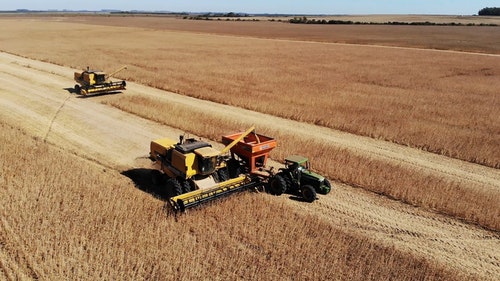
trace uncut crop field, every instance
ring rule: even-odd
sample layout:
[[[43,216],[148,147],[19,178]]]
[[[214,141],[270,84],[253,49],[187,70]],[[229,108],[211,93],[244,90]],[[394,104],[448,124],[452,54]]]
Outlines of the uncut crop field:
[[[5,51],[76,68],[93,67],[111,71],[125,63],[130,68],[117,76],[130,80],[194,97],[245,108],[291,119],[394,142],[460,159],[493,167],[500,167],[500,124],[497,110],[500,106],[497,94],[500,87],[500,65],[498,56],[477,55],[390,48],[345,45],[221,36],[168,30],[171,20],[156,19],[154,26],[149,19],[133,19],[141,28],[130,27],[128,18],[114,18],[116,26],[123,20],[123,27],[92,25],[92,19],[71,18],[4,20],[4,25],[9,27],[9,33],[0,33],[3,42],[0,48]],[[488,38],[498,38],[498,28],[475,27],[476,32]],[[449,48],[460,50],[460,43]],[[82,46],[82,38],[91,38]],[[465,34],[471,30],[460,26]],[[72,22],[87,22],[84,26]],[[147,28],[149,22],[153,28]]]
[[[389,247],[381,246],[368,238],[336,227],[316,217],[301,213],[284,204],[266,204],[272,198],[263,194],[244,194],[212,204],[176,219],[162,208],[163,200],[152,200],[149,193],[136,188],[116,171],[110,170],[32,137],[20,130],[0,122],[0,218],[0,280],[187,280],[212,278],[232,280],[237,279],[264,280],[275,279],[328,280],[378,280],[394,278],[401,280],[458,280],[462,275]],[[140,171],[131,171],[130,177],[140,177]],[[254,215],[256,209],[260,209],[259,216]]]

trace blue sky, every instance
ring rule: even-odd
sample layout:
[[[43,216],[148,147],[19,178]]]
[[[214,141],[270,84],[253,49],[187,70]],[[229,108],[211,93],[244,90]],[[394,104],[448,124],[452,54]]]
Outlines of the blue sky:
[[[43,10],[54,9],[61,10],[65,9],[72,10],[90,10],[113,9],[127,10],[168,11],[180,12],[184,11],[193,12],[236,12],[259,13],[281,13],[304,14],[436,14],[459,15],[470,15],[475,14],[484,7],[500,7],[500,0],[493,1],[457,0],[352,0],[304,0],[300,1],[288,0],[183,0],[144,0],[134,1],[112,0],[81,0],[77,1],[69,0],[19,0],[13,1],[3,0],[0,4],[0,10],[13,10],[20,9]]]

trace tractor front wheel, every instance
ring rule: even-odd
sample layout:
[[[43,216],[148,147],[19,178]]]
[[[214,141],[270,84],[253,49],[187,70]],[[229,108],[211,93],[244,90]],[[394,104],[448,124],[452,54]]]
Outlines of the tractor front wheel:
[[[308,185],[304,185],[302,188],[302,195],[305,201],[310,203],[316,200],[316,192],[314,188],[312,186]]]

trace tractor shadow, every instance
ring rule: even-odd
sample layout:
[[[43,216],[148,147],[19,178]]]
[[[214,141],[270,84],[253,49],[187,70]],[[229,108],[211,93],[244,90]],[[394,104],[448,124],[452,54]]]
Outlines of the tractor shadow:
[[[290,195],[289,198],[291,200],[299,202],[306,202],[306,201],[303,197],[296,195]]]
[[[144,192],[148,193],[157,198],[163,201],[169,200],[165,193],[165,189],[163,186],[153,183],[152,177],[152,173],[153,169],[141,168],[135,168],[121,172],[121,174],[127,177],[132,180],[136,188],[140,189]]]

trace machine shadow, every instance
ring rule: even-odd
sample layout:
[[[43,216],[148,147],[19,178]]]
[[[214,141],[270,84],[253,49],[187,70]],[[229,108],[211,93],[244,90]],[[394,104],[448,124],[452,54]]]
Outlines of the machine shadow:
[[[166,201],[169,199],[165,193],[165,189],[160,185],[153,183],[152,177],[152,173],[153,169],[141,168],[135,168],[121,172],[121,174],[127,177],[133,181],[135,186],[139,189],[145,192],[150,194],[155,197],[164,201]]]
[[[77,91],[73,88],[62,88],[65,90],[69,93],[72,94],[77,94]]]

